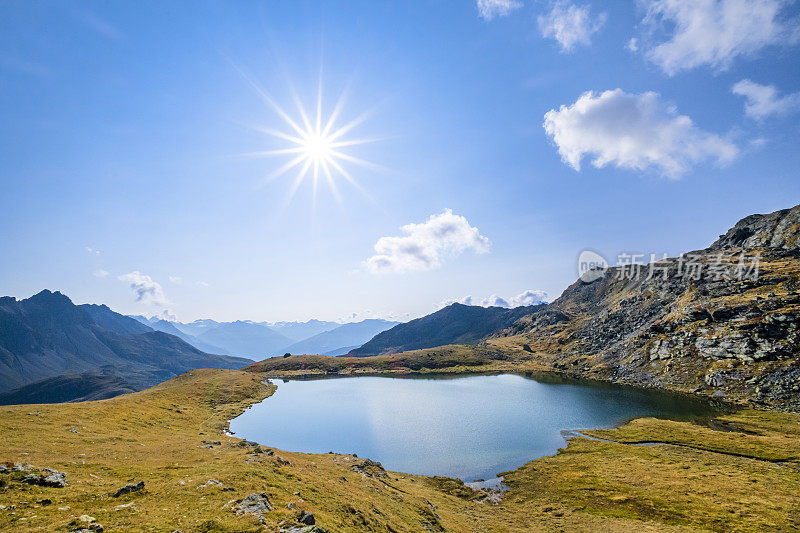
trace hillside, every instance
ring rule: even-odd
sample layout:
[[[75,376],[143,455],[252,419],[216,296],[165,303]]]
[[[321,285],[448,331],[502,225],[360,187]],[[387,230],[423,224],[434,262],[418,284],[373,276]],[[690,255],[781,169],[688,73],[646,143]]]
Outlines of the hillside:
[[[96,402],[1,407],[0,416],[0,531],[72,531],[93,523],[107,531],[386,531],[406,532],[427,531],[782,531],[797,528],[797,503],[800,493],[797,477],[800,417],[794,414],[748,411],[720,416],[714,423],[725,432],[692,423],[640,418],[618,429],[590,432],[603,440],[573,438],[557,455],[540,458],[503,475],[510,489],[496,506],[456,479],[359,469],[366,459],[345,453],[313,454],[269,449],[227,434],[228,421],[270,394],[277,386],[264,383],[263,375],[233,370],[194,370],[145,391]],[[68,486],[57,488],[22,483],[23,477],[46,467],[64,472]],[[235,504],[253,493],[268,501],[256,515],[235,511]],[[304,511],[313,513],[317,529],[303,528],[296,520]],[[114,497],[119,487],[144,481],[144,490]],[[660,442],[664,445],[631,446],[638,442]],[[14,471],[13,462],[30,471]]]
[[[765,215],[751,215],[741,220],[708,248],[657,264],[664,269],[648,279],[648,266],[637,279],[629,279],[632,268],[613,267],[593,282],[575,281],[555,302],[521,318],[476,346],[444,346],[363,359],[330,357],[269,359],[248,367],[272,376],[291,375],[448,372],[453,371],[556,372],[567,376],[666,389],[736,402],[800,411],[800,206]],[[736,271],[744,251],[743,275],[759,256],[758,270],[737,280]],[[723,266],[729,268],[727,276],[721,276]],[[683,275],[692,264],[691,276]]]
[[[350,351],[348,355],[354,357],[361,357],[394,353],[453,344],[472,344],[510,325],[521,317],[533,313],[545,305],[519,307],[511,309],[496,307],[471,306],[454,303],[432,314],[398,325],[377,335],[360,347]]]
[[[751,215],[741,220],[707,249],[690,253],[682,260],[674,258],[663,263],[667,276],[660,273],[648,280],[646,273],[636,280],[626,279],[620,266],[611,269],[601,278],[590,283],[577,281],[546,309],[519,320],[490,343],[520,355],[521,359],[548,365],[563,373],[649,387],[661,387],[728,399],[800,410],[800,206],[765,215]],[[752,266],[754,256],[759,255],[758,270],[740,279],[735,270]],[[689,258],[702,267],[700,277],[686,275]]]
[[[85,373],[59,376],[46,379],[0,394],[0,405],[46,403],[79,402],[105,399],[137,391],[119,376],[99,373]]]
[[[61,375],[100,371],[120,376],[133,388],[142,389],[194,368],[236,368],[251,362],[245,359],[206,354],[174,336],[152,330],[132,319],[118,314],[103,306],[76,306],[62,293],[45,290],[29,298],[19,301],[10,297],[0,297],[0,393],[45,379]]]
[[[378,319],[368,319],[358,322],[343,324],[331,330],[316,335],[287,347],[285,351],[294,354],[319,354],[328,353],[340,355],[346,353],[348,347],[359,346],[366,342],[379,333],[393,327],[399,323]]]

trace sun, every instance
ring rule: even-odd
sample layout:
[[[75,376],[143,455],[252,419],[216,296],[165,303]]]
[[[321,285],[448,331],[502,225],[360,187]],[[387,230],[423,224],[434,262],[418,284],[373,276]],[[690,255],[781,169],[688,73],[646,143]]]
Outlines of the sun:
[[[350,147],[379,140],[350,138],[349,133],[370,116],[370,110],[338,126],[345,98],[343,92],[330,113],[326,115],[323,109],[322,85],[320,81],[314,112],[310,114],[293,90],[292,95],[298,113],[294,117],[275,102],[272,97],[245,76],[250,84],[282,121],[282,129],[259,127],[255,129],[281,141],[285,147],[242,155],[261,157],[283,157],[287,160],[271,172],[265,179],[272,180],[293,172],[294,178],[287,196],[287,201],[291,200],[298,188],[307,178],[311,179],[314,199],[316,198],[319,180],[324,179],[337,200],[341,202],[336,179],[341,178],[366,195],[347,166],[352,165],[375,170],[381,167],[342,151]]]
[[[307,158],[318,164],[326,162],[333,154],[333,150],[332,141],[318,133],[315,132],[307,138],[303,139],[303,144],[304,152]]]

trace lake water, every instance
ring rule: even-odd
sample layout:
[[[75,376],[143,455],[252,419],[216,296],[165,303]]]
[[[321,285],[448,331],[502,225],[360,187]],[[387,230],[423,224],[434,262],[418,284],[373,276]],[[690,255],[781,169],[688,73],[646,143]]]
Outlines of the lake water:
[[[613,427],[633,417],[650,415],[671,418],[701,417],[710,414],[711,408],[705,403],[664,393],[612,386],[509,375],[493,375],[450,378],[415,378],[363,377],[277,382],[277,392],[231,421],[230,429],[236,436],[283,450],[314,453],[338,452],[349,453],[379,461],[389,470],[418,474],[458,477],[466,481],[495,478],[498,472],[514,469],[533,459],[553,454],[566,443],[561,431]]]

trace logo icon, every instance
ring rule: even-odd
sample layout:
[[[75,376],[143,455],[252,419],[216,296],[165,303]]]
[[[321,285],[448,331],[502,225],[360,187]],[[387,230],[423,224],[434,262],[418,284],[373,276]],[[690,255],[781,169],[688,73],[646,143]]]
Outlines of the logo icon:
[[[591,250],[583,250],[578,257],[578,275],[582,282],[587,283],[591,283],[603,277],[608,267],[608,263],[603,256]]]

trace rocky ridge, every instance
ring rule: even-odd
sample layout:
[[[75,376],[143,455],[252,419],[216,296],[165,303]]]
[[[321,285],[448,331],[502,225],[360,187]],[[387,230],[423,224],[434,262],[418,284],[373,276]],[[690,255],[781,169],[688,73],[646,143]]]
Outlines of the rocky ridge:
[[[522,318],[489,341],[515,350],[522,359],[534,360],[568,375],[697,393],[721,399],[800,411],[800,206],[765,215],[751,215],[740,221],[708,248],[641,267],[626,264],[608,269],[603,276],[589,283],[578,280],[547,308]]]

